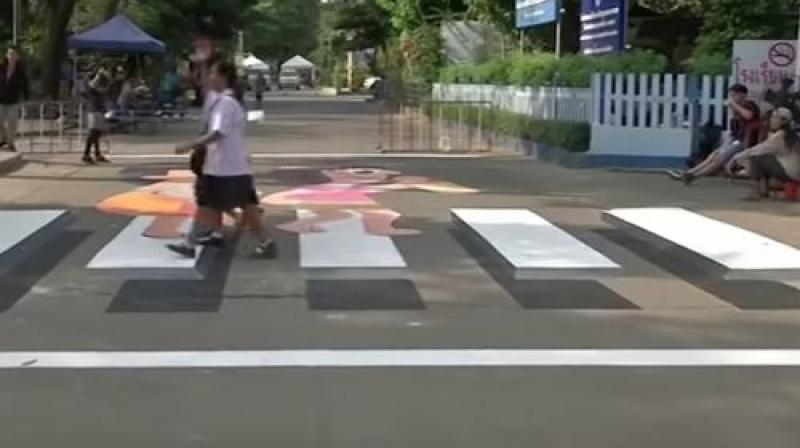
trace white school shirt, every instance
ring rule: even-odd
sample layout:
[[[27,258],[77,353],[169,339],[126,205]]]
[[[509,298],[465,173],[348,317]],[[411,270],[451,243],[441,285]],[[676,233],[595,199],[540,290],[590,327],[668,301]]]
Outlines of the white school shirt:
[[[208,127],[208,132],[218,132],[221,136],[220,140],[209,145],[203,170],[204,174],[215,176],[231,176],[252,175],[252,170],[245,142],[246,115],[244,110],[237,100],[229,94],[225,93],[212,100],[214,104],[210,105]]]

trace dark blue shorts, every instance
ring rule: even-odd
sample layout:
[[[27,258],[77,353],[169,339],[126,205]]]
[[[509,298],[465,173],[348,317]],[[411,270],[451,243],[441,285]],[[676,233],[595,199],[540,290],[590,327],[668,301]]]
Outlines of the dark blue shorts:
[[[213,176],[204,174],[197,179],[195,192],[198,205],[218,211],[227,211],[239,208],[243,208],[249,205],[257,205],[259,201],[254,185],[253,177],[249,175],[235,176]]]

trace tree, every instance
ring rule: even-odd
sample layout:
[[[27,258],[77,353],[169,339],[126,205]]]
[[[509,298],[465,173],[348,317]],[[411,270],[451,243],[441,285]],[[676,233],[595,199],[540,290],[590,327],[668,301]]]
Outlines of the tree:
[[[348,35],[347,44],[348,49],[359,50],[383,47],[391,35],[389,14],[383,9],[379,7],[375,0],[343,0],[333,4],[332,19],[330,26],[335,33]]]
[[[317,28],[320,17],[320,8],[318,0],[259,0],[256,5],[247,12],[244,23],[246,49],[260,57],[281,62],[297,54],[308,55],[317,47]]]
[[[785,19],[789,14],[796,15],[796,7],[792,7],[789,0],[704,0],[702,16],[703,24],[698,42],[697,54],[706,54],[717,53],[727,55],[731,52],[733,41],[737,39],[765,39],[794,38],[796,30],[796,23]]]
[[[42,84],[45,92],[50,98],[58,99],[61,68],[66,52],[66,31],[75,8],[76,0],[47,0],[44,4],[46,12],[46,40],[43,53],[43,69]]]

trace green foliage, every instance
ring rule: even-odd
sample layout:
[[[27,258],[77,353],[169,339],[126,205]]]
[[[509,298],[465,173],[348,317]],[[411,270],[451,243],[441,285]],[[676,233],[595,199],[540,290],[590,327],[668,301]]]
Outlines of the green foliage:
[[[521,56],[509,59],[508,62],[510,65],[509,76],[505,84],[511,84],[521,86],[541,86],[550,85],[554,79],[557,68],[558,61],[552,53],[536,53],[528,56]]]
[[[293,56],[298,54],[308,56],[318,46],[317,31],[320,16],[318,0],[258,0],[254,6],[247,10],[243,18],[246,50],[266,60],[281,63]]]
[[[389,68],[397,70],[392,74],[397,75],[406,82],[415,82],[432,83],[438,79],[442,63],[441,46],[441,40],[438,27],[431,25],[423,25],[415,29],[404,33],[397,39],[392,41],[392,48],[387,49],[387,53],[391,55],[393,67]]]
[[[484,130],[512,137],[529,140],[559,148],[572,152],[587,152],[590,146],[591,136],[591,126],[587,123],[578,123],[548,120],[538,120],[527,116],[499,110],[452,105],[433,105],[434,111],[428,112],[435,116],[440,116],[451,121],[461,120],[465,123],[472,126],[481,126]]]
[[[703,6],[701,15],[703,19],[703,25],[701,35],[698,39],[697,55],[719,54],[730,55],[734,39],[765,39],[792,38],[796,37],[796,22],[792,23],[781,18],[786,14],[797,15],[797,5],[792,6],[792,1],[788,0],[706,0],[701,2]]]
[[[701,75],[716,75],[731,76],[731,58],[724,54],[720,53],[711,53],[707,54],[697,53],[687,62],[691,73]]]
[[[648,51],[635,51],[620,55],[592,57],[577,55],[570,55],[558,60],[553,54],[541,52],[504,59],[497,59],[484,64],[474,65],[457,65],[444,68],[440,78],[441,82],[528,86],[546,86],[557,85],[569,87],[589,87],[591,80],[591,74],[598,72],[610,72],[614,73],[625,72],[658,73],[664,71],[668,63],[665,57]]]

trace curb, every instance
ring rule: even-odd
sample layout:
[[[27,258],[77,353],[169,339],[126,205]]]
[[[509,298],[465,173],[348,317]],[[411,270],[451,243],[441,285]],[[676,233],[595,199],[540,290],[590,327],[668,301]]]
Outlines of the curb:
[[[24,160],[20,153],[7,153],[5,154],[0,154],[0,175],[6,175],[11,173],[21,168],[24,164]]]
[[[594,154],[589,152],[573,152],[557,147],[529,140],[506,136],[495,136],[496,141],[503,143],[506,147],[511,148],[517,153],[538,160],[557,164],[569,168],[633,169],[661,170],[668,169],[678,169],[685,168],[685,158],[669,157]]]

